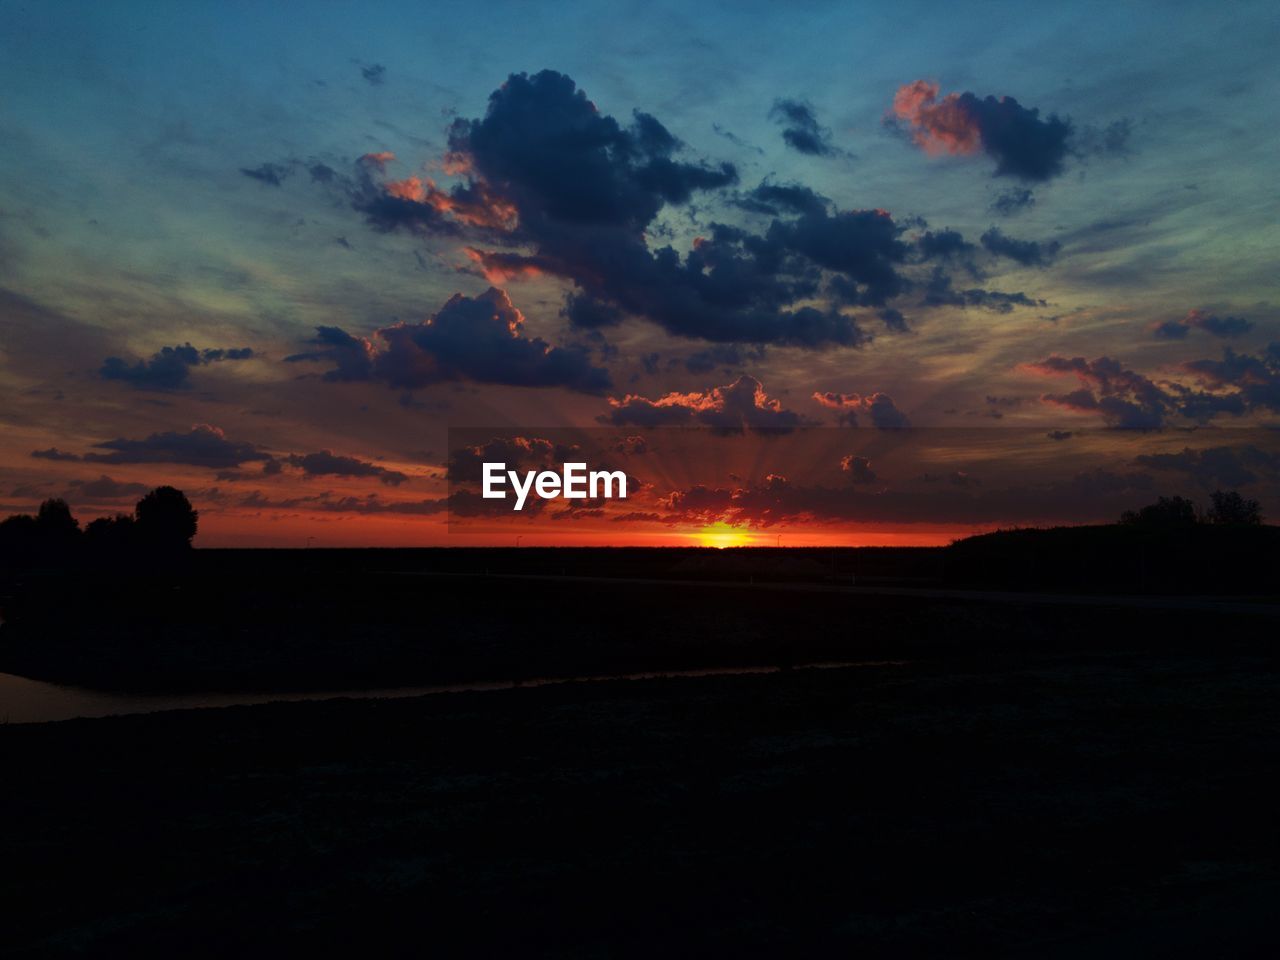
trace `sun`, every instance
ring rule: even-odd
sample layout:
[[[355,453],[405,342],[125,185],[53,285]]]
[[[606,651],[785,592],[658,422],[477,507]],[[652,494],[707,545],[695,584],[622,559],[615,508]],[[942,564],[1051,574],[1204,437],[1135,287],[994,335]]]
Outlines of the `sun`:
[[[699,546],[721,549],[735,547],[751,546],[754,542],[754,538],[746,531],[723,522],[717,522],[700,529],[692,535]]]

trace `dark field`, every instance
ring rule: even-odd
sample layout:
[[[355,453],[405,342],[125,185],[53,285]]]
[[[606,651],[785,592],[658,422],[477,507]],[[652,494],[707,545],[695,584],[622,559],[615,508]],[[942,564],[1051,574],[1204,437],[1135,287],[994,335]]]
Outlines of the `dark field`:
[[[601,558],[564,550],[558,580],[518,579],[533,569],[494,570],[496,551],[467,557],[490,568],[449,574],[416,555],[417,573],[389,554],[300,556],[269,569],[262,554],[196,554],[189,567],[145,576],[33,575],[12,587],[0,640],[0,670],[118,689],[304,689],[841,661],[895,661],[834,669],[791,669],[769,675],[583,683],[391,701],[300,703],[0,727],[0,901],[6,905],[5,955],[232,956],[315,953],[578,956],[729,955],[1274,957],[1280,934],[1270,916],[1280,894],[1280,687],[1271,607],[1237,602],[1212,611],[835,592],[855,560],[864,579],[928,590],[936,553],[883,554],[874,575],[866,555],[748,557],[753,567],[697,552],[663,584],[651,565],[689,559],[638,552],[616,582],[563,578],[598,574]]]

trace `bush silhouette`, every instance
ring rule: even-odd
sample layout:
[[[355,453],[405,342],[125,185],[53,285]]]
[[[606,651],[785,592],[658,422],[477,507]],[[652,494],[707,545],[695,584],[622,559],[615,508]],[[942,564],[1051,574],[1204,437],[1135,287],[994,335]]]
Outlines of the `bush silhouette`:
[[[150,547],[165,550],[184,550],[189,548],[198,528],[198,513],[181,491],[171,486],[161,486],[151,491],[135,505],[136,527],[140,540]]]
[[[1194,502],[1181,496],[1165,497],[1158,497],[1157,502],[1143,507],[1136,511],[1125,511],[1121,517],[1121,523],[1149,527],[1171,528],[1191,526],[1199,522]]]
[[[1217,524],[1236,524],[1259,525],[1263,521],[1258,500],[1245,499],[1238,491],[1224,491],[1219,490],[1211,494],[1211,506],[1205,518],[1207,522]]]

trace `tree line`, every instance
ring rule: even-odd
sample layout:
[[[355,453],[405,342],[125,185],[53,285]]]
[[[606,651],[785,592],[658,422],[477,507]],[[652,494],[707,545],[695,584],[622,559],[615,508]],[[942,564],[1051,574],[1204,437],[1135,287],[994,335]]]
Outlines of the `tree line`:
[[[1201,524],[1228,525],[1260,525],[1263,521],[1259,501],[1246,498],[1237,491],[1218,490],[1211,494],[1208,510],[1201,511],[1193,501],[1182,496],[1159,497],[1157,501],[1134,511],[1125,511],[1121,517],[1121,523],[1149,527],[1177,527]]]
[[[63,563],[86,559],[115,559],[176,556],[188,551],[198,528],[198,514],[182,491],[170,486],[161,486],[152,490],[137,502],[133,512],[95,519],[82,529],[66,501],[60,498],[49,499],[41,503],[36,514],[15,514],[0,522],[0,565],[11,568]]]

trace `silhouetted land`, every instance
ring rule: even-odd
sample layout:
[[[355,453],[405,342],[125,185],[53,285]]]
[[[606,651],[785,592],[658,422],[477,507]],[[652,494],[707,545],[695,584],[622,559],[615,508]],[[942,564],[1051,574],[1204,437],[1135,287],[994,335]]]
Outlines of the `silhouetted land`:
[[[1005,532],[936,550],[643,550],[191,551],[126,569],[90,560],[9,572],[5,584],[0,670],[64,682],[129,690],[306,690],[835,661],[895,661],[891,664],[749,676],[578,684],[403,700],[303,703],[0,727],[0,900],[6,907],[5,955],[241,956],[324,952],[628,956],[786,954],[1042,956],[1273,956],[1280,940],[1270,916],[1280,890],[1280,754],[1273,527],[1117,528]],[[1097,590],[1136,559],[1150,607],[1061,605],[1051,596],[949,598],[941,588]],[[1215,611],[1175,609],[1176,593],[1214,593],[1234,598]],[[911,590],[906,596],[848,593],[856,582]]]
[[[714,679],[600,683],[397,701],[294,704],[0,728],[0,822],[6,955],[255,956],[319,952],[590,956],[721,955],[1269,957],[1280,944],[1272,913],[1280,888],[1280,835],[1274,827],[1280,769],[1276,658],[1270,641],[1220,621],[1196,650],[1163,650],[1141,631],[1109,633],[1112,652],[1047,656],[1022,650],[903,665]]]

